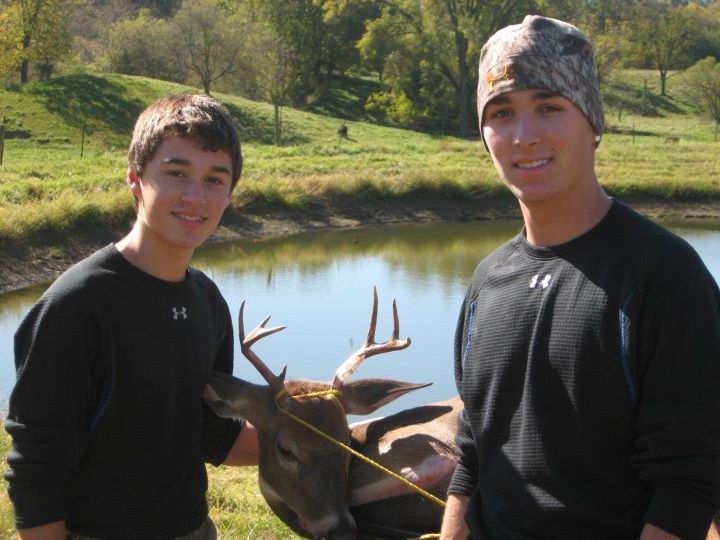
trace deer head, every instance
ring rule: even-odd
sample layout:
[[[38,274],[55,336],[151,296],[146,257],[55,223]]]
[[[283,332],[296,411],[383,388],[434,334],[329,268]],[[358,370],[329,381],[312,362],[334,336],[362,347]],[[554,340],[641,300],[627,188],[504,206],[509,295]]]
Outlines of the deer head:
[[[311,425],[341,443],[350,446],[350,432],[345,414],[368,414],[410,391],[427,386],[384,379],[369,379],[349,381],[349,377],[367,357],[409,347],[411,339],[399,340],[399,321],[395,302],[393,302],[394,328],[392,338],[382,343],[375,343],[377,315],[377,293],[375,289],[370,326],[365,344],[338,367],[332,383],[308,380],[285,381],[286,367],[276,376],[251,349],[253,344],[264,337],[279,331],[285,327],[265,328],[270,316],[246,336],[243,321],[244,301],[241,305],[238,326],[242,352],[264,378],[268,385],[256,385],[222,373],[213,373],[204,394],[205,400],[219,416],[245,418],[257,428],[260,449],[259,480],[261,492],[273,511],[298,534],[309,537],[341,539],[356,537],[355,523],[348,508],[348,477],[350,454],[301,424],[298,419]]]

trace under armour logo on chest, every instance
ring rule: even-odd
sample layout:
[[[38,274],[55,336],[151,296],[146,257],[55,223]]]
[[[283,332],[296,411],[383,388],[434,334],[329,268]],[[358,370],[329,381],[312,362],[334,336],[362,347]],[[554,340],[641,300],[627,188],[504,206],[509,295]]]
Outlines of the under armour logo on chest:
[[[178,309],[177,307],[173,307],[172,310],[172,318],[175,320],[183,319],[184,320],[188,318],[187,312],[187,308],[183,306]]]
[[[532,277],[529,286],[532,289],[536,289],[540,288],[545,289],[549,286],[551,279],[551,275],[547,273],[541,281],[540,278],[540,274],[537,274]]]

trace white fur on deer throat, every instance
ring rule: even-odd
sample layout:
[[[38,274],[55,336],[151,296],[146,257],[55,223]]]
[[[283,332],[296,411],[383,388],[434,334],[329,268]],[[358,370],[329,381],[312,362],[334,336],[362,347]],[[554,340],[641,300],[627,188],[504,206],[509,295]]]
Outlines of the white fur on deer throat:
[[[399,474],[404,478],[424,489],[430,488],[446,475],[448,471],[454,469],[457,460],[441,455],[434,455],[415,465],[402,468]],[[356,489],[351,489],[349,496],[349,506],[355,506],[400,495],[414,493],[412,488],[389,476],[386,476],[379,480]]]
[[[259,478],[259,484],[261,492],[268,503],[281,503],[284,505],[286,504],[284,500],[278,494],[272,486],[261,476]]]

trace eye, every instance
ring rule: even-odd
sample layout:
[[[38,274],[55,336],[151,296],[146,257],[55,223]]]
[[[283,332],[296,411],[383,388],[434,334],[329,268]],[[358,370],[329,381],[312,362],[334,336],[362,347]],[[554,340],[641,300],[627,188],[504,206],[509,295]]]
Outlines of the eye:
[[[539,108],[541,112],[546,113],[550,113],[560,111],[563,109],[561,107],[553,103],[545,103],[547,104],[542,104]]]
[[[285,446],[279,441],[277,441],[276,446],[278,453],[282,459],[291,463],[297,463],[298,460],[294,452]]]
[[[497,119],[510,117],[512,114],[512,110],[508,108],[500,108],[492,110],[492,108],[488,114],[488,118],[493,119]]]
[[[169,176],[179,178],[184,176],[184,174],[183,172],[179,170],[171,169],[172,170],[168,170],[166,174]]]
[[[217,177],[207,177],[206,180],[207,182],[212,184],[221,186],[224,185],[224,181],[221,178]]]

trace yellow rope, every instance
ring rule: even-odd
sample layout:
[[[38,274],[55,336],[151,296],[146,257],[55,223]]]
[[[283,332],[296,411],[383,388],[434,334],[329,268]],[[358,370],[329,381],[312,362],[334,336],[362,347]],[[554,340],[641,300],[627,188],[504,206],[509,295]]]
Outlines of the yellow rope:
[[[276,396],[276,401],[285,395],[289,395],[287,396],[294,399],[305,397],[323,397],[328,396],[336,398],[341,395],[341,391],[333,389],[312,392],[290,396],[287,391],[287,389],[282,389]]]
[[[347,452],[373,466],[399,481],[426,498],[445,508],[446,503],[437,497],[408,480],[378,463],[358,452],[342,442],[335,439],[314,426],[286,410],[280,405],[279,400],[283,395],[287,394],[287,390],[281,390],[276,396],[276,403],[280,411],[320,436],[343,449]],[[342,405],[337,398],[341,393],[336,390],[329,390],[288,397],[294,398],[316,396],[330,396],[336,399],[342,408]],[[425,535],[420,538],[435,538],[440,536],[429,536]]]

